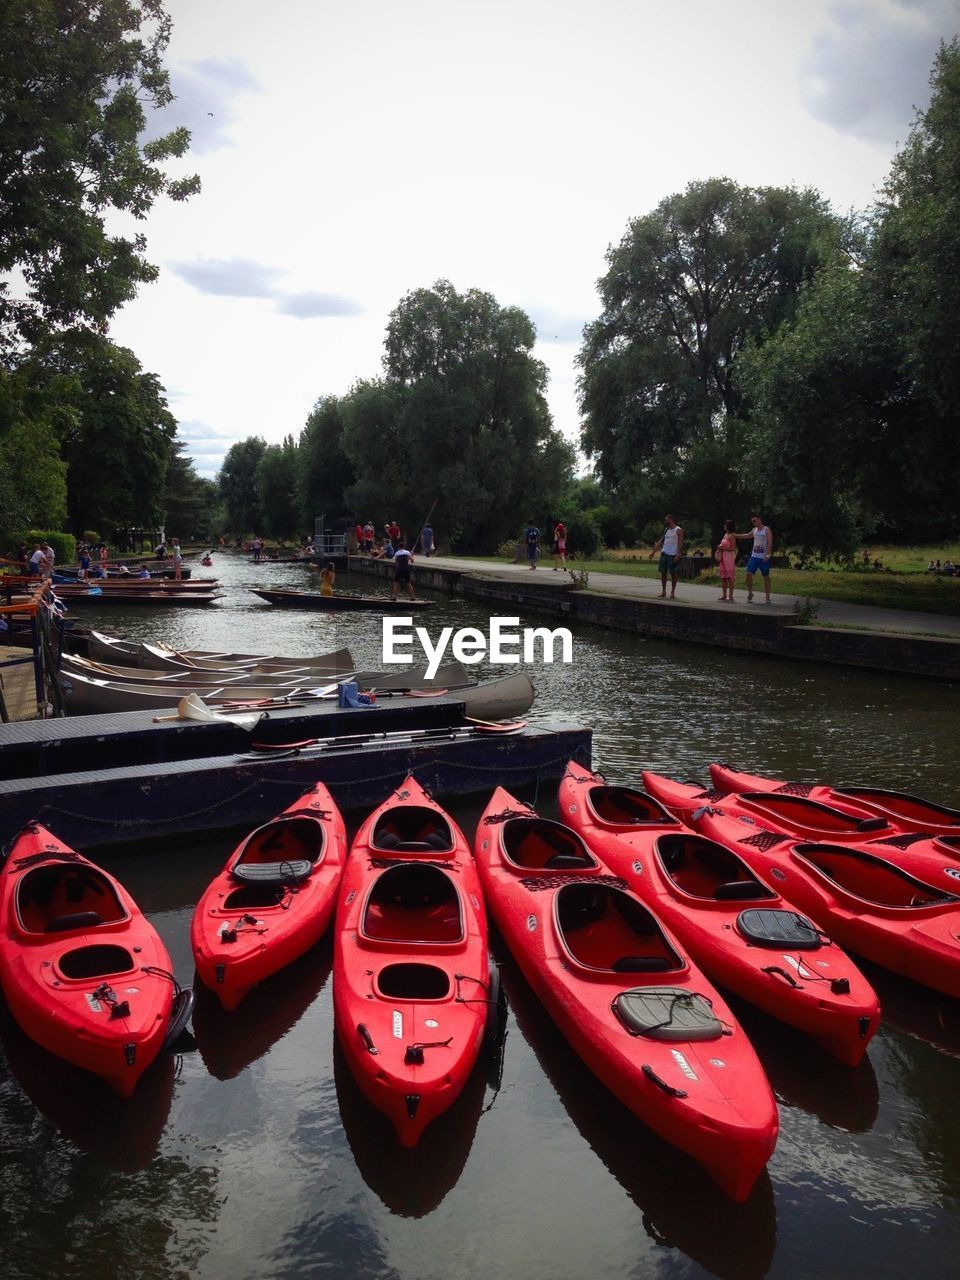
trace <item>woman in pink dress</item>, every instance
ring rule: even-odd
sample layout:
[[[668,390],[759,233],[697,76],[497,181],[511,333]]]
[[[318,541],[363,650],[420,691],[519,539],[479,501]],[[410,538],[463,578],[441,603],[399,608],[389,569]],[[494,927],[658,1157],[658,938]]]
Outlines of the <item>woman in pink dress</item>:
[[[735,528],[735,523],[731,518],[724,521],[724,534],[717,548],[717,555],[722,593],[718,600],[725,602],[734,602],[735,567],[737,546],[734,532]]]

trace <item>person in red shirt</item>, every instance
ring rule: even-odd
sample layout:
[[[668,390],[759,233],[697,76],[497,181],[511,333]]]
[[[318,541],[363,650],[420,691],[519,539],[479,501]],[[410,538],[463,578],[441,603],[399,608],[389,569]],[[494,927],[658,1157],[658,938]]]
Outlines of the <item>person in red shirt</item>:
[[[558,571],[561,566],[566,567],[566,551],[567,531],[564,523],[561,519],[555,526],[553,533],[553,544],[552,549],[555,562],[554,571]]]

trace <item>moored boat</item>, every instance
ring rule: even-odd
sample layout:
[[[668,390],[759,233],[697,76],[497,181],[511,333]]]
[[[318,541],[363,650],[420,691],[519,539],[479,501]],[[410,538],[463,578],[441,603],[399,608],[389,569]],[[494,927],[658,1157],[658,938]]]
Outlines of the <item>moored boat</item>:
[[[764,792],[730,793],[703,792],[696,783],[677,782],[647,770],[643,775],[645,786],[669,808],[695,826],[700,813],[708,810],[740,821],[755,833],[778,833],[796,841],[823,842],[860,849],[950,894],[960,891],[960,840],[949,835],[935,838],[900,832],[881,817],[861,817],[804,797]]]
[[[334,1004],[337,1035],[353,1075],[367,1099],[390,1118],[402,1145],[414,1146],[429,1123],[455,1101],[472,1072],[491,1021],[492,971],[488,955],[486,918],[476,869],[463,833],[411,776],[364,821],[354,840],[341,887],[334,938]]]
[[[474,854],[491,914],[525,977],[571,1044],[599,1079],[652,1129],[698,1161],[725,1192],[738,1202],[746,1199],[775,1147],[778,1126],[777,1107],[759,1061],[724,1000],[650,909],[569,828],[542,819],[500,787],[493,794],[477,830]]]
[[[802,797],[854,813],[864,818],[879,817],[902,831],[926,834],[960,832],[960,810],[898,790],[871,786],[838,786],[801,782],[789,782],[739,771],[718,762],[710,765],[711,780],[719,793],[769,793]]]
[[[88,657],[94,660],[134,667],[177,669],[187,666],[220,668],[242,664],[251,665],[288,666],[317,668],[323,667],[345,672],[353,671],[355,665],[349,649],[344,648],[325,654],[298,658],[222,651],[214,651],[187,649],[179,650],[165,644],[150,644],[107,635],[96,630],[91,630],[88,641]]]
[[[318,783],[273,820],[255,830],[240,843],[199,900],[191,923],[191,941],[199,980],[215,993],[225,1009],[233,1010],[255,985],[284,968],[316,943],[332,920],[346,856],[345,829],[341,813],[325,785]]]
[[[756,825],[716,812],[703,811],[695,821],[699,832],[732,850],[755,871],[776,883],[784,896],[821,924],[838,944],[876,964],[953,997],[960,997],[960,898],[862,848],[827,843],[799,841],[785,835],[757,829]]]
[[[401,612],[432,607],[436,602],[420,599],[403,598],[395,600],[387,596],[372,596],[359,594],[337,593],[332,595],[288,589],[250,589],[252,593],[276,607],[334,612],[352,611]]]
[[[673,931],[694,959],[715,982],[777,1019],[799,1029],[848,1066],[857,1066],[879,1024],[879,1003],[871,985],[849,957],[782,897],[775,880],[759,875],[738,856],[684,826],[651,797],[631,788],[607,786],[600,778],[571,761],[560,784],[559,801],[562,820],[578,832],[613,871],[625,878],[633,889]]]
[[[0,985],[13,1016],[27,1035],[54,1054],[105,1079],[121,1095],[129,1098],[144,1071],[187,1023],[192,1005],[192,993],[178,989],[170,959],[159,935],[116,879],[62,843],[43,827],[32,823],[15,839],[0,868]]]

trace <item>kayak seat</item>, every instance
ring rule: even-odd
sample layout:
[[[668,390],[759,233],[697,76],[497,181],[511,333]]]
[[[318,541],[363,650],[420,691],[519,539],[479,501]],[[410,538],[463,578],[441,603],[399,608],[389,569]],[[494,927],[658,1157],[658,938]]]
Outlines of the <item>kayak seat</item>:
[[[746,880],[742,881],[733,881],[722,883],[715,888],[713,896],[716,900],[724,901],[729,900],[767,898],[771,896],[770,892],[759,880]]]
[[[669,957],[663,955],[655,956],[626,956],[616,960],[611,967],[614,972],[666,972],[676,967]]]
[[[64,932],[76,929],[95,927],[104,923],[99,913],[91,910],[58,916],[47,921],[44,931],[46,933]]]
[[[590,868],[593,864],[589,858],[578,854],[559,853],[549,858],[544,865],[545,869],[559,869]]]
[[[708,999],[698,993],[675,987],[642,987],[622,992],[612,1002],[613,1011],[630,1034],[668,1042],[718,1040],[724,1033],[723,1025],[716,1016]]]
[[[863,819],[856,824],[856,831],[865,832],[884,829],[890,825],[887,820],[881,817]]]
[[[416,852],[428,849],[437,852],[452,852],[455,846],[452,830],[442,814],[425,806],[402,806],[390,810],[377,821],[370,844],[373,849],[387,851],[395,850]]]
[[[522,817],[509,819],[502,827],[503,850],[512,863],[530,870],[551,869],[595,869],[598,865],[575,833],[558,823],[547,819]]]
[[[237,863],[231,870],[231,877],[244,883],[262,885],[297,885],[310,876],[314,864],[304,858],[303,860],[288,860],[272,863]]]
[[[740,913],[736,922],[737,931],[749,942],[762,947],[777,948],[787,947],[800,950],[817,950],[823,945],[821,936],[810,922],[796,912],[772,908],[751,908]]]

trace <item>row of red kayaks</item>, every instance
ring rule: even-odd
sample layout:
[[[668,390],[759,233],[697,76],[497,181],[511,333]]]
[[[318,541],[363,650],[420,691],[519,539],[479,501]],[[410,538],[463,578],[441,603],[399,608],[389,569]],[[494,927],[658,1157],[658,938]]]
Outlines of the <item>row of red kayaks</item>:
[[[485,903],[528,982],[592,1072],[652,1129],[696,1159],[731,1197],[744,1200],[774,1150],[779,1123],[776,1104],[760,1062],[715,983],[808,1035],[851,1067],[860,1061],[880,1019],[877,995],[842,947],[953,997],[960,990],[960,813],[893,792],[783,784],[714,765],[712,790],[644,773],[646,792],[613,785],[571,762],[559,788],[561,823],[547,821],[499,787],[478,824],[473,854],[453,820],[410,778],[362,823],[348,854],[343,818],[322,783],[242,841],[198,903],[191,927],[198,978],[229,1008],[317,942],[334,918],[334,1008],[338,1039],[361,1092],[390,1119],[406,1147],[460,1095],[484,1046],[496,1040],[500,1010],[497,972],[488,955]],[[179,991],[160,938],[114,878],[32,825],[13,843],[0,872],[0,981],[11,1011],[27,1034],[59,1056],[102,1076],[124,1096],[190,1017],[190,994]]]

